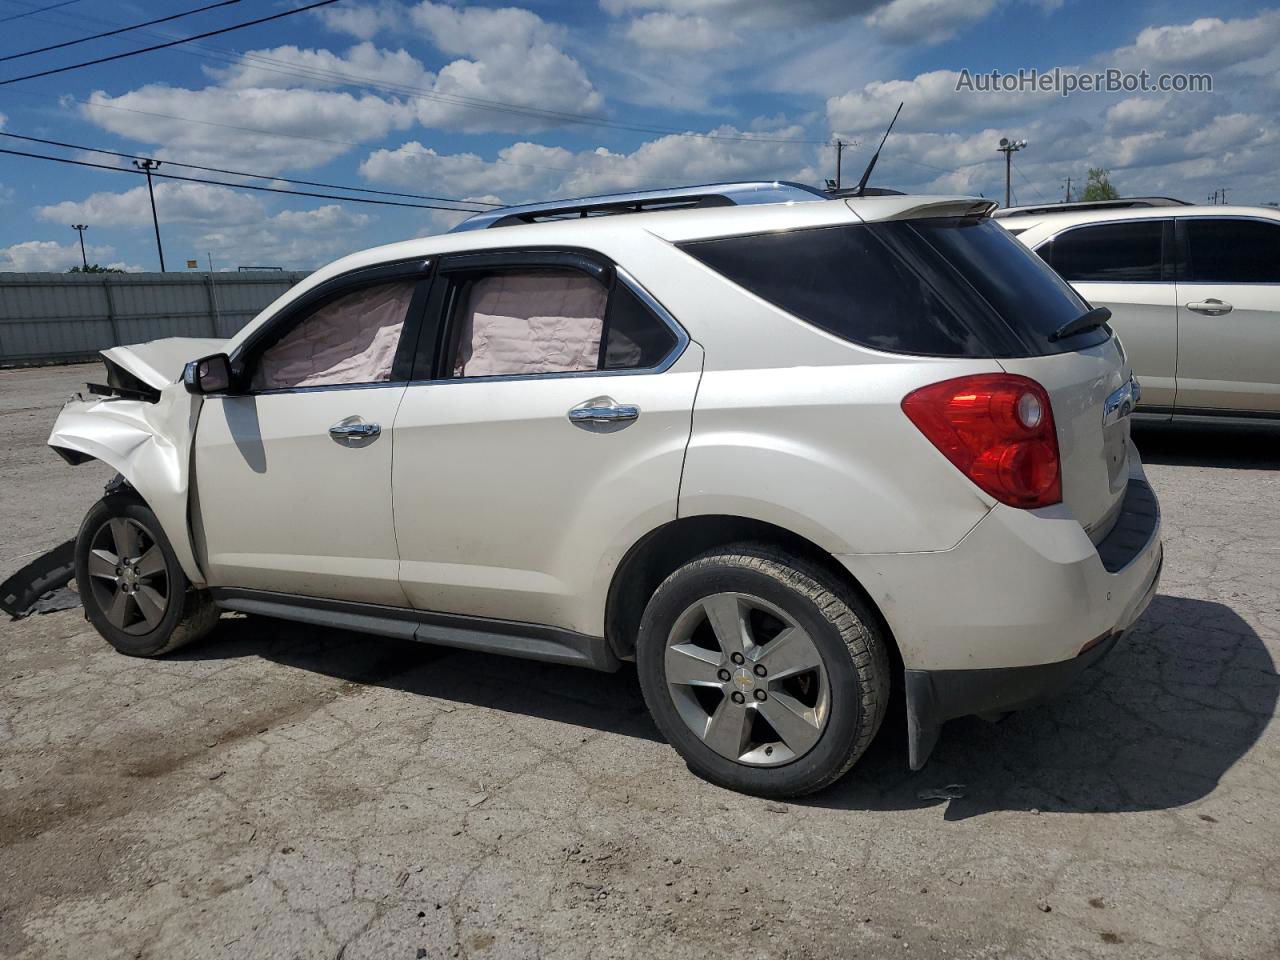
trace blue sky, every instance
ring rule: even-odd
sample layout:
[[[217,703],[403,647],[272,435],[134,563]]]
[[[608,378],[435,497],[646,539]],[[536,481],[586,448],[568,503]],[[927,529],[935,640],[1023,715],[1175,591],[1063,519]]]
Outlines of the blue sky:
[[[192,44],[0,88],[0,131],[244,172],[496,203],[729,179],[786,178],[819,184],[834,173],[833,135],[856,143],[845,154],[845,175],[855,179],[899,100],[907,104],[873,181],[909,191],[1003,196],[1003,162],[994,145],[1003,134],[1030,142],[1015,158],[1014,199],[1024,202],[1061,199],[1065,177],[1081,180],[1089,166],[1105,165],[1124,194],[1161,193],[1198,201],[1221,186],[1242,204],[1280,200],[1276,158],[1280,155],[1280,10],[1253,3],[1066,0],[536,0],[517,6],[391,0],[344,0],[329,7]],[[248,263],[313,268],[354,249],[449,229],[458,214],[275,195],[203,184],[157,181],[157,202],[169,269],[210,254],[220,270]],[[0,270],[62,270],[80,261],[72,223],[86,223],[90,260],[141,270],[157,266],[145,181],[136,176],[0,155]],[[53,0],[0,0],[0,57],[200,6],[209,0],[83,0],[41,12]],[[957,93],[956,72],[1055,68],[1209,72],[1213,93]],[[1,80],[271,14],[301,3],[243,0],[238,4],[142,31],[0,63]],[[128,160],[0,138],[0,146],[127,167]],[[219,179],[289,188],[287,183],[223,176]],[[169,165],[163,171],[212,177]]]

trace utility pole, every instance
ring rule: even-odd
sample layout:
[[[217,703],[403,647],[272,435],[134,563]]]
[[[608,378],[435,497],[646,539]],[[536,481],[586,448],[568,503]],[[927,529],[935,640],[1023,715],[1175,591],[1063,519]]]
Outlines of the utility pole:
[[[843,148],[847,145],[841,140],[837,138],[835,142],[836,152],[836,176],[835,181],[837,190],[841,189],[842,154]]]
[[[72,225],[72,229],[78,231],[83,267],[87,272],[87,257],[85,251],[84,239],[83,234],[84,230],[88,229],[88,225],[83,224]]]
[[[133,160],[134,165],[145,172],[146,176],[150,199],[161,272],[166,272],[156,210],[152,177],[152,171],[161,166],[161,162],[153,159]]]
[[[1066,193],[1065,202],[1070,203],[1071,201],[1071,190],[1072,178],[1068,177],[1065,181],[1066,187]]]
[[[1005,154],[1006,162],[1006,180],[1005,203],[1006,208],[1010,207],[1011,187],[1011,161],[1012,153],[1022,150],[1027,146],[1027,141],[1023,139],[1019,140],[1011,140],[1007,138],[1001,138],[997,150]]]
[[[1222,204],[1225,205],[1227,204],[1227,188],[1221,188]]]

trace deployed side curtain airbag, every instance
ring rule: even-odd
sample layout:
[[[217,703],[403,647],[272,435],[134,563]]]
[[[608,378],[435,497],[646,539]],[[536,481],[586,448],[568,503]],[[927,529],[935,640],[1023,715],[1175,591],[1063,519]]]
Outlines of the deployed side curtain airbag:
[[[530,374],[597,370],[608,290],[593,278],[571,271],[539,271],[525,274],[515,273],[490,275],[474,282],[460,313],[461,327],[453,375],[463,377]]]
[[[271,389],[325,385],[375,383],[389,380],[400,333],[415,287],[414,282],[398,281],[360,290],[331,302],[310,315],[262,354],[253,377],[253,389]]]

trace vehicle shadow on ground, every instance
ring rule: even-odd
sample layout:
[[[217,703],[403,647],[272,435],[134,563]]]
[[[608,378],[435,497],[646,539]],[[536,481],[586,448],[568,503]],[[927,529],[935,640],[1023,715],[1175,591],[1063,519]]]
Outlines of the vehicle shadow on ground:
[[[916,774],[908,771],[903,705],[895,702],[876,741],[853,771],[834,787],[798,802],[819,807],[884,811],[915,809],[947,802],[946,819],[963,819],[999,810],[1110,812],[1172,808],[1202,799],[1258,739],[1275,712],[1280,685],[1273,660],[1255,631],[1227,605],[1206,601],[1158,595],[1139,624],[1108,657],[1084,674],[1059,701],[1010,716],[998,725],[969,717],[948,722],[928,765]],[[209,640],[175,655],[175,659],[224,659],[251,656],[361,684],[372,684],[446,702],[470,705],[654,741],[662,739],[649,717],[631,666],[612,674],[380,638],[262,618],[226,617]],[[963,797],[946,801],[919,799],[921,790],[963,783]]]
[[[1280,429],[1234,429],[1179,426],[1134,426],[1133,439],[1145,463],[1178,466],[1218,467],[1239,469],[1280,470]]]
[[[1059,701],[1011,715],[996,725],[971,717],[948,722],[926,768],[913,775],[905,770],[905,720],[899,705],[855,771],[831,789],[804,802],[820,806],[872,810],[912,809],[947,802],[946,820],[958,820],[999,810],[1113,812],[1164,809],[1190,804],[1210,794],[1222,777],[1256,742],[1275,713],[1280,684],[1272,658],[1257,633],[1229,607],[1215,602],[1161,595],[1108,657],[1084,673]],[[963,784],[963,797],[944,801],[920,799],[920,790]]]
[[[634,669],[628,665],[613,674],[585,669],[367,635],[256,616],[224,616],[210,638],[172,655],[175,660],[219,660],[250,656],[358,684],[374,685],[461,705],[466,704],[655,741],[662,740],[645,707]]]

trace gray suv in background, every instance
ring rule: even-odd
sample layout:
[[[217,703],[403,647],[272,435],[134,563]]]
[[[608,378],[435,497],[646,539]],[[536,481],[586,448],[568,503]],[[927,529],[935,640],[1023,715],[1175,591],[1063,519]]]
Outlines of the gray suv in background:
[[[1107,307],[1143,390],[1136,415],[1161,420],[1246,423],[1280,423],[1280,210],[1268,207],[1196,206],[1159,199],[1010,209],[996,213],[996,220],[1050,264],[1094,307]]]

